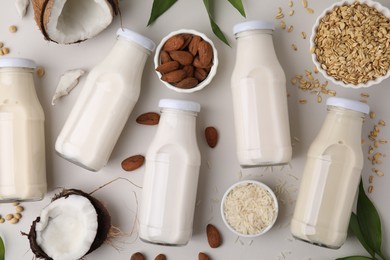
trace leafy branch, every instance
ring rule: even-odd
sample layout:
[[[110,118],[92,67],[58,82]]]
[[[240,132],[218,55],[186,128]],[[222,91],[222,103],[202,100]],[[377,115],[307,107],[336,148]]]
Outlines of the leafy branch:
[[[155,22],[158,18],[177,2],[177,0],[154,0],[149,20],[146,26],[149,26]],[[213,6],[214,0],[203,0],[204,5],[208,15],[211,27],[213,32],[221,41],[230,46],[228,41],[224,34],[220,28],[217,24],[214,18],[213,11]],[[244,18],[246,15],[242,0],[227,0]]]
[[[388,260],[383,254],[381,250],[382,239],[381,224],[380,218],[378,213],[375,207],[366,194],[363,187],[363,183],[361,180],[359,187],[359,191],[357,205],[357,209],[356,214],[352,213],[349,225],[349,227],[352,232],[358,239],[362,245],[366,250],[369,253],[370,257],[362,256],[350,256],[342,258],[338,258],[337,260],[377,260],[381,259],[384,260]]]
[[[5,246],[2,238],[0,234],[0,260],[5,260]]]

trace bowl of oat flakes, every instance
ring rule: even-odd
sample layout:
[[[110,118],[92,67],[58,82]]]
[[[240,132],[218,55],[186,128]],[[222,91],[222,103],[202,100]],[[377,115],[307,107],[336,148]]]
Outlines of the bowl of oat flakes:
[[[390,10],[377,2],[369,0],[346,0],[334,4],[325,10],[318,18],[313,28],[310,43],[310,50],[312,54],[312,60],[324,77],[337,85],[349,88],[356,88],[369,87],[378,84],[390,76]]]

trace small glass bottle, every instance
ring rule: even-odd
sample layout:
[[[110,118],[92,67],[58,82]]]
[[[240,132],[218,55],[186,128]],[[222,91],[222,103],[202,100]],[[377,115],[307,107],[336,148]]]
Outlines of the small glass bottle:
[[[242,167],[246,167],[287,164],[291,159],[292,153],[289,124],[285,74],[275,54],[272,36],[274,28],[273,23],[262,21],[249,21],[235,25],[233,30],[237,41],[236,61],[231,80],[237,152],[238,160]]]
[[[106,165],[117,141],[140,95],[142,73],[147,58],[155,48],[155,44],[149,39],[135,32],[125,29],[118,29],[117,34],[117,41],[103,61],[95,67],[89,74],[81,92],[56,141],[55,148],[59,155],[70,161],[91,171],[98,171]]]
[[[33,73],[36,66],[35,62],[31,60],[18,58],[1,58],[0,61],[0,202],[39,200],[43,198],[47,191],[46,172],[45,149],[44,124],[44,113],[36,93],[33,76]]]
[[[363,167],[363,154],[361,144],[361,136],[363,119],[369,112],[369,106],[363,103],[347,99],[331,97],[327,101],[327,116],[319,133],[311,145],[309,149],[293,217],[291,224],[291,230],[294,237],[321,246],[337,249],[345,242],[354,200],[361,177],[361,171]]]
[[[168,245],[183,245],[187,244],[192,235],[194,213],[195,207],[197,188],[201,158],[196,136],[196,121],[197,113],[200,112],[200,104],[189,101],[166,99],[162,99],[159,103],[162,112],[158,127],[157,132],[146,154],[146,167],[143,185],[142,200],[140,214],[140,226],[139,235],[142,240],[147,242]]]

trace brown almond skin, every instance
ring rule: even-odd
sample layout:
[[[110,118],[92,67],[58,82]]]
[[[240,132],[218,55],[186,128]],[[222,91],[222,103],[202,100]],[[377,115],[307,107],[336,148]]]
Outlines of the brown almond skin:
[[[206,41],[201,41],[198,46],[198,51],[199,59],[202,64],[210,64],[212,60],[213,54],[213,50],[211,44]]]
[[[202,252],[201,251],[198,255],[198,260],[209,260],[210,259],[208,255]]]
[[[145,260],[145,258],[143,254],[139,252],[136,253],[135,253],[131,256],[130,260]]]
[[[206,77],[207,79],[208,73],[205,69],[200,68],[196,68],[194,72],[194,77],[197,78],[199,82],[203,81]]]
[[[210,127],[206,127],[205,132],[205,136],[207,143],[209,146],[209,147],[213,148],[217,145],[218,139],[218,133],[215,127],[209,126]]]
[[[190,34],[183,34],[184,41],[185,41],[181,49],[186,49],[191,41],[193,36]]]
[[[206,70],[211,68],[212,66],[212,62],[208,63],[210,64],[205,64],[201,62],[199,57],[195,57],[193,63],[194,67],[199,68],[206,69]]]
[[[152,112],[148,112],[140,115],[136,118],[136,122],[140,124],[147,125],[157,125],[159,122],[160,116],[158,113]]]
[[[180,67],[180,65],[178,61],[176,61],[172,60],[174,61],[169,61],[161,64],[156,68],[156,72],[157,71],[163,74],[176,70]]]
[[[198,80],[196,78],[192,77],[188,77],[184,79],[176,84],[175,87],[185,89],[189,89],[194,87],[198,84]]]
[[[165,63],[171,61],[171,59],[167,51],[161,51],[160,54],[160,63],[164,64]]]
[[[191,53],[187,51],[182,51],[183,50],[179,51],[173,51],[169,52],[170,57],[174,60],[185,66],[185,65],[189,65],[192,64],[194,58],[192,54]]]
[[[164,254],[160,254],[156,256],[155,259],[156,260],[166,260],[167,259],[165,255]]]
[[[167,52],[181,49],[185,42],[185,40],[183,36],[181,35],[174,35],[166,41],[162,49]]]
[[[194,70],[195,70],[193,66],[191,65],[186,65],[185,67],[184,65],[182,69],[186,72],[188,78],[189,77],[193,77],[194,75]]]
[[[180,70],[176,70],[165,74],[161,77],[161,80],[165,81],[169,83],[177,83],[184,79],[187,76],[185,71],[181,69]]]
[[[198,51],[198,46],[200,42],[201,40],[202,42],[202,38],[200,36],[194,35],[192,38],[191,42],[189,44],[188,48],[190,52],[193,56],[197,56],[196,55]]]
[[[121,165],[123,170],[127,171],[131,171],[135,170],[139,168],[144,164],[145,158],[144,156],[140,155],[135,155],[130,157],[129,157],[122,161]]]
[[[206,229],[208,242],[211,248],[217,248],[221,245],[222,241],[220,234],[218,230],[214,225],[210,224],[208,224]]]

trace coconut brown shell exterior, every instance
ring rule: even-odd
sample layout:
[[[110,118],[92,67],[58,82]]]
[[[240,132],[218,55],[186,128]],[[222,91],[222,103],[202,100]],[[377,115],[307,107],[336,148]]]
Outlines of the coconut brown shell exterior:
[[[91,203],[94,207],[97,213],[98,228],[96,236],[92,244],[90,250],[85,254],[87,255],[101,246],[107,238],[111,227],[111,218],[107,210],[101,202],[90,195],[80,190],[76,189],[65,189],[60,193],[53,197],[52,202],[60,198],[66,198],[71,195],[76,195],[86,197]],[[40,222],[40,217],[38,217],[33,222],[30,229],[29,234],[27,234],[30,244],[30,248],[37,258],[49,260],[53,260],[41,249],[37,243],[36,238],[36,223]]]
[[[43,35],[46,40],[56,42],[52,40],[48,34],[46,28],[47,30],[46,25],[48,21],[51,14],[51,10],[53,5],[56,0],[32,0],[32,4],[34,12],[34,18],[39,28]],[[119,4],[119,0],[106,0],[112,7],[114,15],[116,16],[116,15],[120,14]]]

